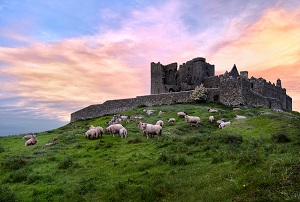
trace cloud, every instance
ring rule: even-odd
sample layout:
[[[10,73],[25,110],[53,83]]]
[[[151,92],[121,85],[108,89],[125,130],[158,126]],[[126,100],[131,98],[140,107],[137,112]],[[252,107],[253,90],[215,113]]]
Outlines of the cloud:
[[[150,93],[150,63],[159,61],[164,64],[175,62],[182,63],[199,56],[206,57],[208,62],[215,64],[217,72],[222,73],[236,63],[240,70],[249,70],[250,75],[258,75],[275,82],[275,77],[270,77],[270,72],[274,75],[280,75],[284,87],[286,87],[293,98],[300,94],[292,84],[298,84],[299,72],[295,72],[300,63],[297,59],[299,51],[297,42],[299,38],[299,10],[288,11],[280,9],[261,9],[255,17],[250,15],[258,6],[253,6],[246,12],[238,12],[235,17],[232,13],[223,19],[222,15],[227,12],[222,10],[219,4],[212,4],[200,14],[196,8],[190,12],[181,1],[166,1],[158,7],[151,5],[139,10],[132,10],[127,14],[125,19],[121,19],[119,14],[112,9],[105,8],[102,13],[102,17],[106,21],[119,19],[118,26],[108,27],[107,21],[104,27],[99,26],[99,32],[92,35],[62,39],[55,42],[36,42],[27,37],[16,34],[11,34],[12,39],[24,42],[24,46],[0,47],[0,69],[1,77],[6,76],[0,82],[2,113],[10,112],[26,117],[31,115],[38,118],[58,119],[62,121],[69,121],[70,113],[92,104],[98,104],[110,99],[128,98]],[[205,23],[210,26],[201,26],[200,16],[204,16]],[[191,18],[199,20],[191,21],[186,21]],[[238,1],[233,1],[232,5],[236,5]],[[215,16],[220,20],[216,22]],[[300,102],[295,104],[300,107]]]

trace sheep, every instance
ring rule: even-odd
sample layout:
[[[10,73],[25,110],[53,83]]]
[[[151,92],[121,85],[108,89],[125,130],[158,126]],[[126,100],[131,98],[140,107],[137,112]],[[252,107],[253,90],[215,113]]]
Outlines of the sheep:
[[[91,125],[87,128],[90,129],[95,129],[95,126]]]
[[[190,124],[191,127],[193,123],[194,124],[196,125],[197,128],[198,126],[198,125],[200,122],[200,118],[196,116],[190,116],[186,115],[185,118],[186,122]]]
[[[96,134],[96,138],[97,138],[101,137],[101,139],[104,132],[103,128],[101,126],[97,126],[96,128],[95,126]]]
[[[164,123],[162,120],[158,120],[160,121],[157,121],[155,125],[160,125],[161,127],[165,124]]]
[[[222,129],[226,126],[231,124],[230,120],[229,122],[224,122],[220,123],[219,128]]]
[[[212,123],[214,120],[214,116],[210,116],[209,119],[210,122]]]
[[[245,119],[247,117],[243,116],[236,115],[235,114],[234,119],[240,120],[241,119]]]
[[[127,132],[126,128],[122,127],[124,128],[122,128],[119,130],[119,134],[121,137],[122,138],[126,138],[127,136]]]
[[[159,139],[162,133],[162,127],[159,125],[154,125],[146,123],[141,123],[141,127],[144,133],[145,134],[146,134],[148,140],[150,134],[150,138],[151,137],[156,134],[157,136],[158,134],[158,139]]]
[[[272,108],[272,111],[282,113],[283,111],[284,110],[274,108],[273,110]]]
[[[218,113],[218,110],[213,108],[211,108],[207,110],[210,112],[213,113]]]
[[[97,131],[94,127],[93,129],[88,129],[90,130],[86,131],[85,136],[90,139],[98,138],[97,137]]]
[[[179,112],[177,113],[178,117],[183,118],[187,115],[183,112]]]
[[[145,110],[144,108],[143,112],[145,112],[149,115],[157,111],[155,110]]]
[[[36,135],[32,134],[30,139],[25,142],[25,146],[29,146],[34,145],[38,142],[37,141]]]
[[[110,126],[106,128],[106,132],[110,133],[112,137],[113,136],[114,138],[114,134],[119,133],[119,130],[124,127],[120,124],[112,124],[114,125],[110,125]]]
[[[171,118],[167,121],[170,123],[175,122],[177,120],[175,118]]]
[[[26,135],[22,137],[22,140],[26,140],[26,141],[30,139],[32,135]]]
[[[238,108],[233,108],[233,111],[240,111],[242,109]]]
[[[217,120],[217,123],[220,124],[224,122],[223,120]]]
[[[159,116],[164,113],[163,111],[159,111],[158,116]]]

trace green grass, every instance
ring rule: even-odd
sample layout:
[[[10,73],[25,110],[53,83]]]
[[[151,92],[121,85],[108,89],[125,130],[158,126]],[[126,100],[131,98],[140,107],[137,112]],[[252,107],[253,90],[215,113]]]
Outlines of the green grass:
[[[299,158],[300,132],[300,114],[295,112],[288,112],[278,113],[264,108],[246,108],[237,112],[228,107],[212,103],[205,104],[183,104],[147,107],[142,106],[122,113],[128,115],[145,115],[143,122],[154,123],[160,119],[165,122],[161,139],[153,138],[147,139],[137,127],[137,122],[133,120],[128,123],[121,123],[128,129],[128,137],[124,139],[104,134],[103,139],[89,140],[83,135],[89,125],[99,125],[105,128],[105,124],[113,115],[71,123],[57,129],[37,134],[38,142],[35,146],[25,147],[21,136],[0,137],[0,201],[206,201],[300,201],[300,162]],[[211,107],[217,108],[220,113],[214,115],[216,119],[224,118],[233,123],[222,130],[218,128],[218,124],[209,122],[208,117],[212,114],[207,111]],[[201,123],[199,127],[191,127],[182,119],[177,118],[177,111],[183,111],[190,115],[195,115],[201,117]],[[157,109],[154,114],[146,115],[142,109]],[[247,116],[245,120],[233,120],[235,114]],[[171,116],[177,119],[176,123],[166,123]],[[162,115],[158,116],[159,110],[164,111]],[[49,141],[54,144],[46,146]]]

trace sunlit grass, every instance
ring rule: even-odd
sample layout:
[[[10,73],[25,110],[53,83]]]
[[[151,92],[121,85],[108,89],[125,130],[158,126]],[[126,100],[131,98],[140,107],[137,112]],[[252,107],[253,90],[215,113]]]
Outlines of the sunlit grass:
[[[121,122],[128,129],[128,137],[124,139],[104,134],[102,139],[90,140],[85,137],[84,133],[90,125],[106,127],[105,123],[114,115],[109,115],[99,118],[75,122],[54,130],[37,134],[38,142],[35,146],[25,147],[21,136],[0,137],[0,178],[1,184],[0,201],[279,201],[286,200],[295,201],[300,200],[299,191],[300,170],[299,153],[300,133],[299,114],[286,112],[282,113],[273,112],[269,109],[257,108],[247,108],[237,111],[219,104],[208,103],[206,104],[184,104],[148,107],[142,106],[132,110],[122,112],[123,115],[142,115],[146,117],[140,121],[155,124],[157,120],[164,120],[162,137],[158,140],[156,136],[147,140],[141,131],[137,128],[137,120]],[[183,118],[177,118],[177,111],[183,111],[187,114],[201,117],[201,124],[197,127],[190,127]],[[209,123],[208,116],[213,115],[207,111],[212,107],[218,109],[219,113],[213,114],[216,120],[222,118],[233,123],[221,130],[216,123]],[[144,113],[142,109],[153,109],[157,110],[154,114],[148,115]],[[235,114],[247,116],[244,120],[233,120]],[[167,122],[170,117],[176,118],[176,123]],[[165,112],[158,116],[159,111]]]

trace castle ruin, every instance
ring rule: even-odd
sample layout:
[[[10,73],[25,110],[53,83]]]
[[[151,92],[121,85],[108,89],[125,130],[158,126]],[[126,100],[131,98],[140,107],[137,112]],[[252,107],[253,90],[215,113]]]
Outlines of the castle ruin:
[[[259,106],[267,108],[271,108],[292,110],[292,98],[286,94],[286,89],[282,88],[280,79],[277,80],[276,85],[269,82],[262,78],[253,78],[255,77],[248,78],[248,71],[242,71],[239,73],[235,64],[230,72],[226,72],[222,75],[215,76],[215,66],[207,63],[205,58],[198,57],[184,63],[178,67],[177,63],[172,63],[167,65],[163,65],[159,62],[157,63],[151,62],[151,94],[158,94],[193,90],[202,83],[208,91],[208,101],[217,102],[230,106]]]
[[[215,66],[207,63],[205,58],[199,57],[180,65],[178,70],[177,62],[167,65],[163,65],[159,63],[151,62],[151,95],[138,96],[134,98],[111,100],[106,101],[101,104],[91,105],[75,112],[71,114],[71,122],[98,117],[105,115],[119,113],[125,110],[130,110],[142,105],[148,106],[159,105],[164,105],[180,103],[190,103],[194,101],[189,97],[197,85],[203,84],[206,88],[209,102],[218,102],[230,106],[249,106],[292,110],[292,98],[286,95],[286,89],[282,88],[280,79],[278,79],[276,85],[269,82],[262,78],[258,78],[251,77],[249,80],[247,71],[243,71],[239,73],[235,65],[230,72],[226,71],[223,75],[215,76]]]

